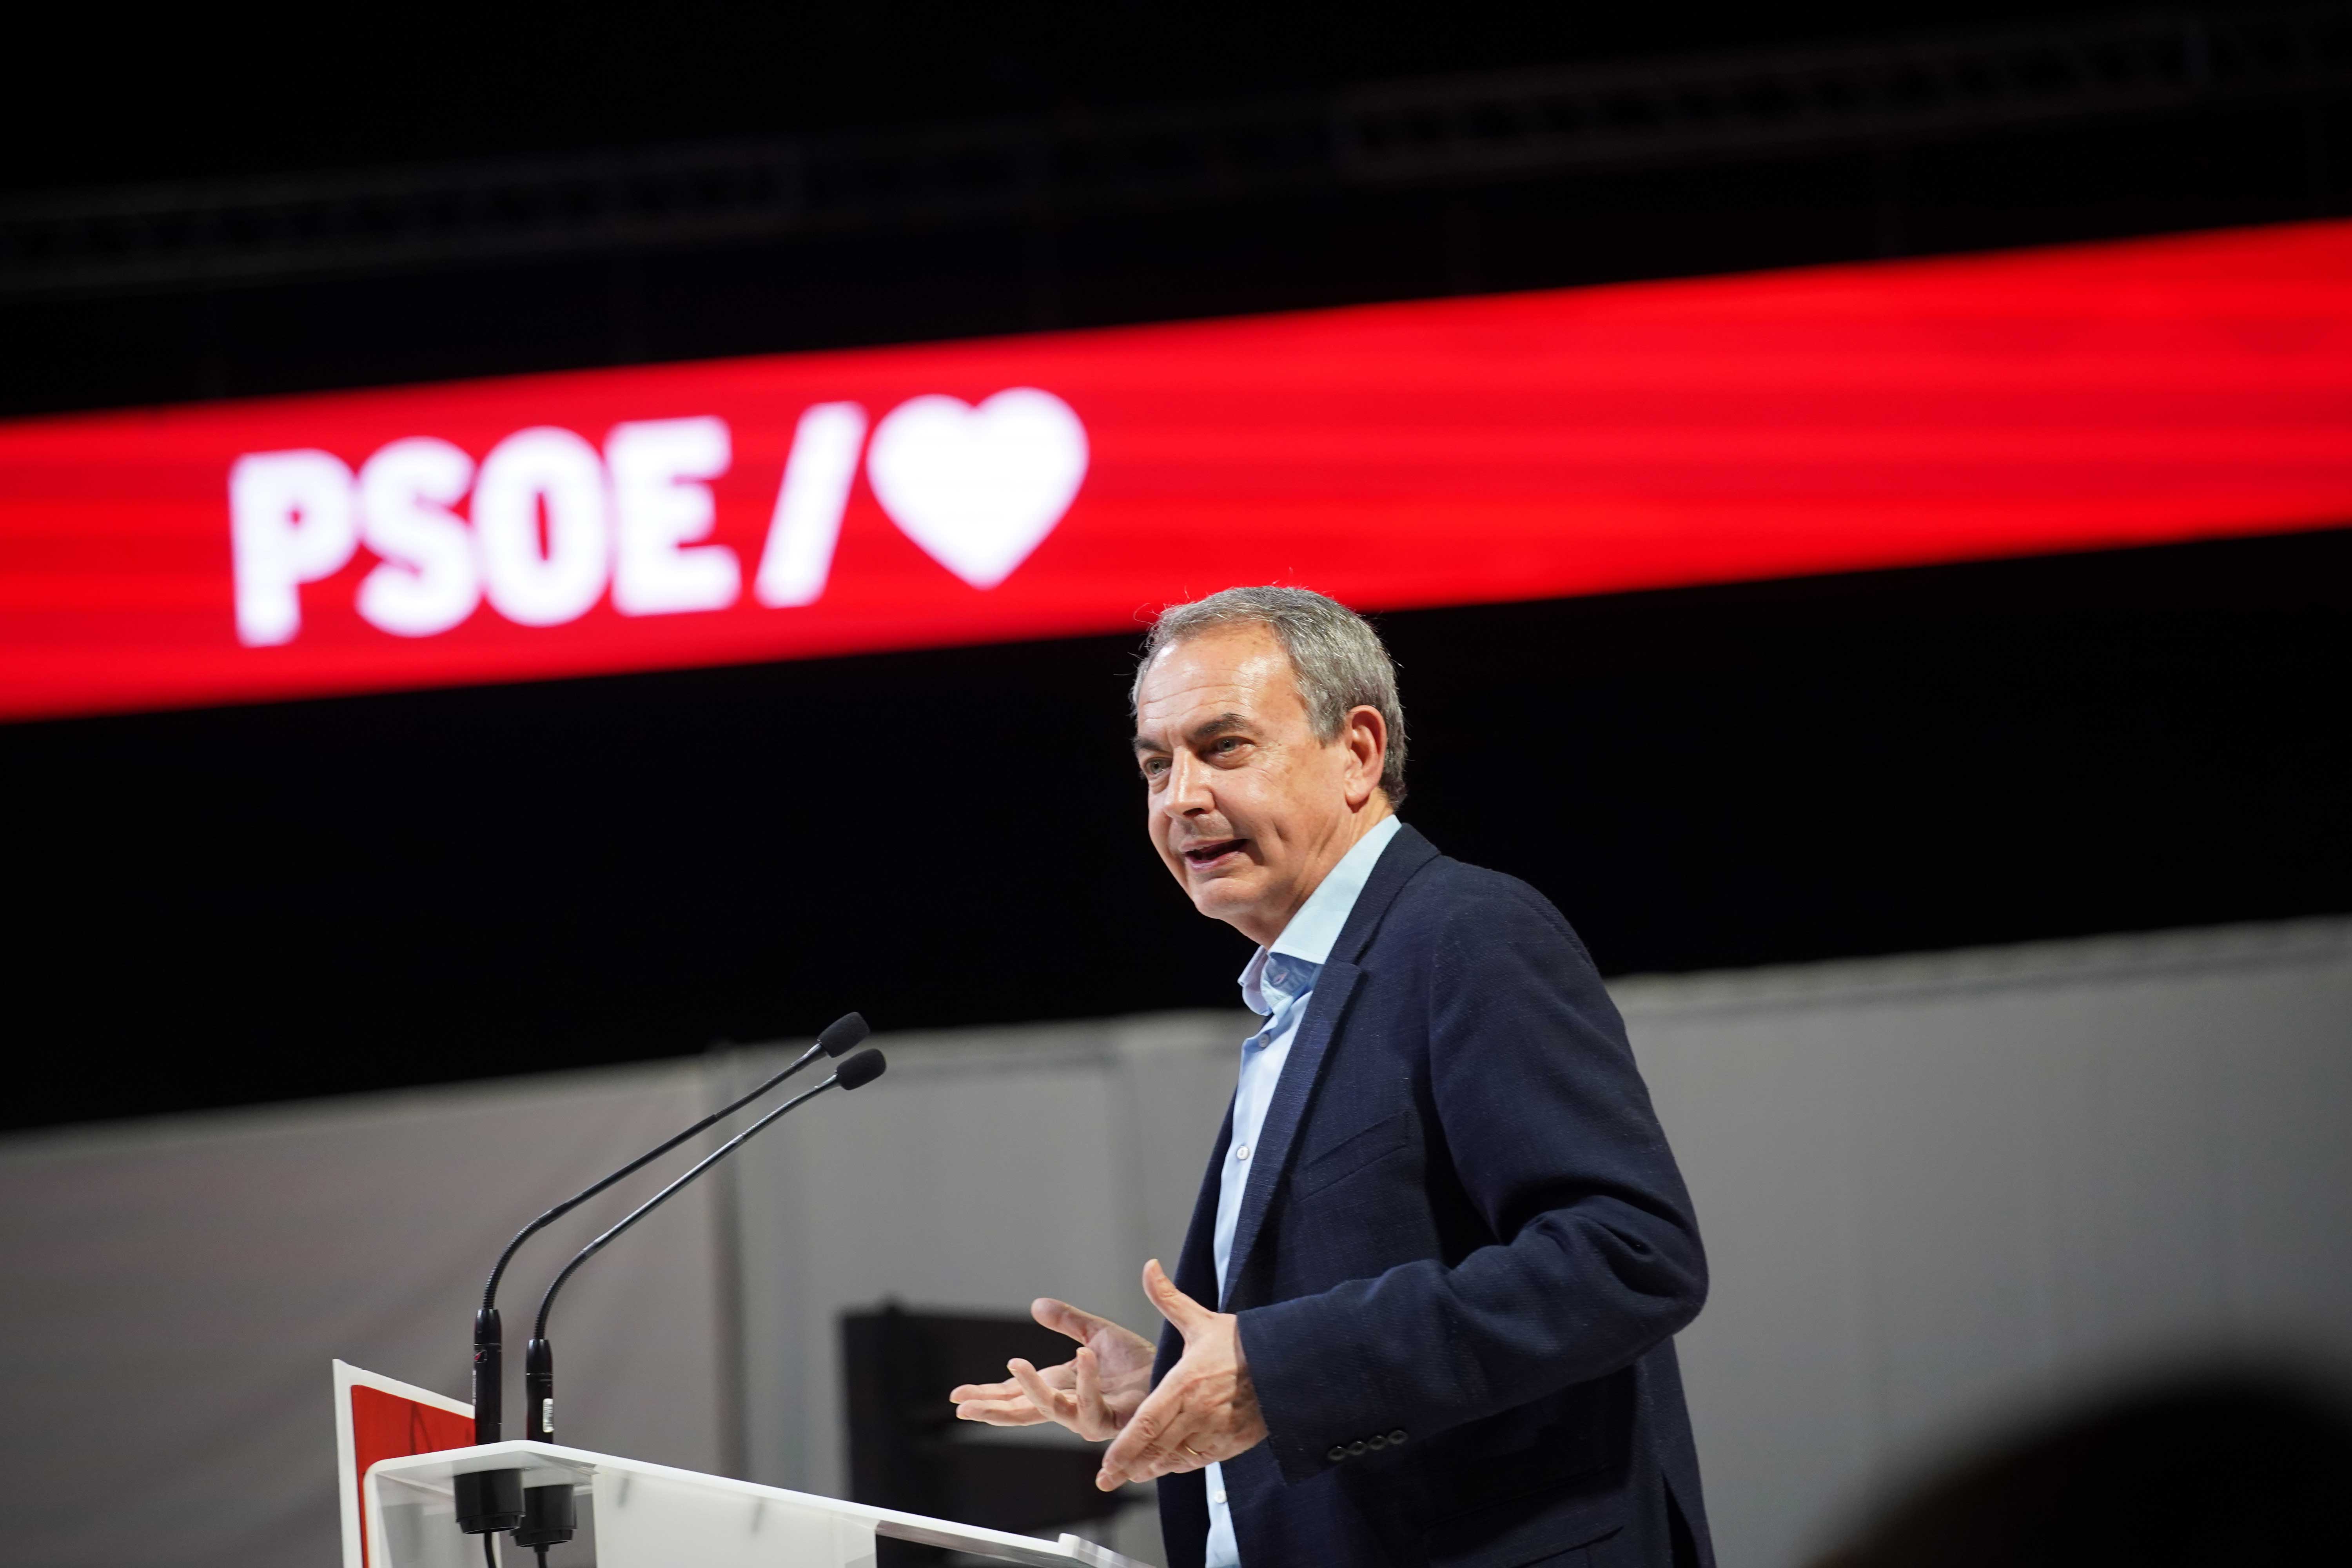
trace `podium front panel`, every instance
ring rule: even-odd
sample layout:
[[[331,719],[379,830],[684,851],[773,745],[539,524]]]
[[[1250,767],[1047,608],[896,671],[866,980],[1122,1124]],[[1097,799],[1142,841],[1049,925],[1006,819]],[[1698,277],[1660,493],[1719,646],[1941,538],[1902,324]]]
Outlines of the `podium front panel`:
[[[875,1568],[877,1535],[943,1547],[967,1554],[1042,1568],[1140,1568],[1130,1559],[1070,1534],[1053,1542],[552,1445],[519,1441],[383,1459],[369,1469],[365,1484],[369,1568],[481,1568],[482,1543],[457,1529],[455,1478],[476,1471],[520,1469],[524,1488],[566,1483],[575,1489],[583,1541],[592,1534],[596,1568]],[[500,1555],[509,1564],[528,1563],[529,1552],[505,1542]]]
[[[597,1568],[659,1568],[666,1564],[692,1563],[697,1568],[778,1568],[806,1563],[824,1568],[876,1568],[875,1530],[872,1521],[845,1515],[836,1507],[814,1506],[774,1496],[715,1493],[697,1478],[690,1481],[607,1466],[597,1470],[593,1482]]]

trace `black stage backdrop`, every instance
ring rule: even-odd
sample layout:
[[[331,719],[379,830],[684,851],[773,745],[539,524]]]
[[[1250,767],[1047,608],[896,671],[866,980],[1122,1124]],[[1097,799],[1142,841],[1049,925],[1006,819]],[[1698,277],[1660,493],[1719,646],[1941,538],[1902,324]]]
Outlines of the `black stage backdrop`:
[[[1993,130],[1893,153],[1851,150],[1489,182],[1454,189],[1323,189],[1180,207],[685,246],[601,258],[567,257],[147,294],[0,298],[0,416],[594,366],[1110,325],[2063,243],[2328,216],[2342,212],[2352,170],[2352,104],[2336,100],[2203,108],[2156,121]]]
[[[1145,846],[1122,707],[1133,637],[0,728],[14,933],[0,947],[14,1068],[0,1125],[16,1127],[630,1059],[813,1028],[851,1005],[890,1029],[1234,1004],[1242,939],[1192,914]],[[1386,616],[1415,734],[1412,819],[1451,852],[1527,877],[1565,909],[1611,973],[1790,961],[2352,910],[2351,745],[2340,712],[2352,673],[2352,532]],[[2042,243],[2325,216],[2344,211],[2352,106],[2333,88],[2290,101],[2191,101],[2138,121],[1990,129],[1895,146],[1379,191],[1333,187],[1178,209],[1097,212],[313,280],[0,300],[0,414],[1205,315]],[[101,13],[5,107],[6,191],[1045,111],[1329,87],[1384,76],[1802,43],[1853,31],[2022,22],[2104,5],[1938,0],[1903,16],[1830,0],[1715,16],[1707,7],[1087,6],[894,0],[831,20],[697,2],[654,27],[606,5],[434,13],[343,39],[205,16],[135,30]],[[318,65],[309,78],[257,75],[258,38]]]
[[[854,1005],[886,1030],[1232,1004],[1246,942],[1192,913],[1146,846],[1123,710],[1133,637],[0,727],[14,843],[6,984],[22,1032],[5,1119],[13,1127],[639,1058],[809,1029]],[[1410,818],[1452,854],[1525,876],[1568,912],[1610,973],[1752,964],[2343,910],[2352,907],[2351,744],[2341,713],[2352,676],[2352,531],[1381,617],[1402,668],[1413,742]]]

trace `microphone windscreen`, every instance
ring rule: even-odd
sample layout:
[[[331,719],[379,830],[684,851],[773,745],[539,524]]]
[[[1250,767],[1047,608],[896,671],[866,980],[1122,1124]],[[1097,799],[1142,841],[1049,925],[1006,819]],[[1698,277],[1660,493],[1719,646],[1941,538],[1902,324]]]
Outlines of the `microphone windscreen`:
[[[835,1020],[820,1034],[816,1042],[828,1058],[838,1058],[860,1044],[870,1033],[869,1026],[859,1013],[851,1012]]]
[[[855,1089],[882,1076],[887,1065],[883,1054],[877,1049],[868,1049],[860,1052],[842,1063],[834,1075],[840,1087],[845,1089]]]

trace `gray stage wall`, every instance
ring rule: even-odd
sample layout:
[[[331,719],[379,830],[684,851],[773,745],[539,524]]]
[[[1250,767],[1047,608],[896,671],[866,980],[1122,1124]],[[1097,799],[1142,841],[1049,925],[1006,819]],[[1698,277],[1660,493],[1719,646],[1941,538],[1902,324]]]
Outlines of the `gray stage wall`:
[[[2004,1417],[2142,1367],[2222,1350],[2284,1351],[2323,1365],[2352,1355],[2352,921],[2331,921],[1626,983],[1614,987],[1696,1199],[1716,1272],[1712,1302],[1682,1342],[1718,1542],[1727,1568],[1792,1565],[1874,1484]],[[774,1050],[742,1050],[696,1061],[18,1137],[0,1144],[0,1382],[8,1393],[0,1518],[7,1560],[32,1564],[319,1564],[334,1557],[329,1357],[463,1394],[468,1321],[482,1270],[513,1225],[772,1068]],[[1060,1294],[1143,1325],[1139,1263],[1174,1249],[1230,1081],[1241,1016],[1211,1013],[888,1038],[892,1074],[868,1091],[809,1107],[719,1181],[671,1205],[569,1289],[558,1321],[562,1437],[578,1445],[830,1491],[842,1484],[836,1314],[894,1296],[910,1305],[1018,1311],[1034,1293]],[[506,1300],[512,1342],[553,1264],[618,1210],[606,1204],[527,1252]]]
[[[1616,986],[1664,1122],[1694,1192],[1714,1272],[1710,1304],[1682,1342],[1709,1501],[1726,1568],[1791,1564],[1867,1492],[1979,1432],[2100,1384],[2203,1355],[2277,1353],[2337,1375],[2352,1351],[2352,922],[2319,923],[2055,944]]]
[[[181,1563],[320,1568],[339,1559],[329,1360],[334,1356],[465,1398],[472,1313],[488,1265],[520,1222],[696,1119],[702,1100],[695,1075],[674,1069],[556,1077],[445,1091],[365,1097],[244,1113],[161,1120],[9,1140],[0,1152],[0,1559],[29,1568]],[[708,1208],[634,1233],[628,1266],[583,1275],[562,1300],[559,1344],[593,1363],[563,1389],[564,1415],[586,1430],[623,1429],[633,1454],[700,1469],[722,1458],[709,1405],[719,1357],[711,1306],[715,1248]],[[509,1289],[503,1300],[516,1368],[536,1290]],[[605,1202],[564,1225],[574,1247],[625,1210]],[[545,1268],[525,1268],[518,1282],[544,1283]]]

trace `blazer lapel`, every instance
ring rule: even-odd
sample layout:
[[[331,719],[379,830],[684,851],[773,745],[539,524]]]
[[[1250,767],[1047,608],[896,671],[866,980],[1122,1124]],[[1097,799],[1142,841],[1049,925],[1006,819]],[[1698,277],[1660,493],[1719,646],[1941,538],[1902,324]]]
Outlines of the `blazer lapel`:
[[[1250,1155],[1251,1166],[1237,1222],[1223,1292],[1223,1310],[1232,1310],[1235,1284],[1243,1276],[1247,1258],[1260,1230],[1337,1026],[1361,973],[1355,964],[1336,959],[1324,964],[1270,1101],[1258,1140]]]
[[[1412,875],[1438,854],[1429,841],[1410,826],[1403,826],[1382,852],[1318,977],[1307,1007],[1279,1078],[1255,1149],[1222,1292],[1229,1310],[1250,1253],[1260,1232],[1321,1071],[1362,973],[1353,960],[1360,956],[1385,913]],[[1230,1111],[1216,1157],[1222,1162],[1231,1126]],[[1213,1217],[1214,1184],[1202,1190]]]
[[[1410,826],[1402,826],[1382,853],[1332,948],[1331,958],[1351,961],[1360,958],[1387,911],[1410,879],[1440,853],[1429,840]]]
[[[1222,1167],[1232,1138],[1233,1109],[1231,1100],[1219,1131],[1171,1278],[1180,1289],[1197,1300],[1209,1300],[1215,1295],[1214,1239],[1215,1218],[1220,1197]]]

